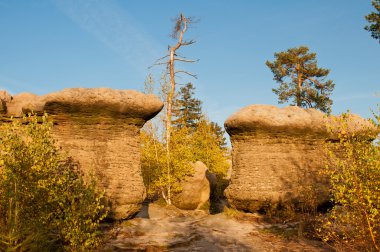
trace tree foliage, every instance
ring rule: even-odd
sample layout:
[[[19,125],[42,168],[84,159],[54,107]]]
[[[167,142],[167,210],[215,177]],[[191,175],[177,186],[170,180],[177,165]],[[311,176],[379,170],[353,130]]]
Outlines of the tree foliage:
[[[349,133],[348,124],[350,117],[346,115],[338,119],[338,127],[330,128],[334,133],[338,133],[339,137],[339,143],[327,143],[327,150],[331,160],[325,171],[330,179],[332,199],[335,205],[324,222],[321,232],[324,240],[333,242],[336,247],[343,251],[350,251],[354,250],[363,251],[380,251],[380,147],[378,143],[371,141],[376,135],[369,129],[367,134],[357,135],[353,133]],[[376,129],[380,129],[379,124],[375,124]]]
[[[170,182],[172,192],[177,192],[181,190],[181,182],[189,175],[193,172],[191,164],[201,160],[208,168],[210,172],[214,173],[220,177],[224,177],[229,166],[227,162],[227,153],[225,149],[220,148],[217,136],[214,132],[210,122],[203,118],[194,130],[187,127],[180,127],[172,131],[171,141],[170,174],[167,173],[166,165],[165,146],[163,142],[156,137],[156,134],[145,130],[141,132],[142,153],[141,157],[143,178],[148,191],[148,195],[153,196],[158,190],[165,199],[167,186]]]
[[[217,131],[214,129],[221,129],[216,123],[208,121],[207,119],[203,118],[199,123],[197,127],[192,136],[192,143],[191,147],[193,152],[193,161],[201,161],[208,167],[209,171],[221,177],[225,177],[229,166],[227,162],[227,151],[226,146],[223,146],[222,140],[219,134],[223,131]]]
[[[372,12],[366,16],[365,17],[365,18],[370,24],[366,26],[365,25],[365,30],[366,30],[370,32],[372,37],[375,39],[379,40],[379,44],[380,42],[380,0],[373,0],[372,3],[373,7],[377,10],[373,12]]]
[[[320,68],[317,66],[316,53],[309,53],[309,49],[303,45],[297,48],[291,48],[284,52],[274,53],[275,59],[273,62],[267,61],[266,64],[270,69],[274,75],[274,80],[281,84],[278,88],[273,88],[272,91],[279,97],[279,103],[285,103],[290,101],[291,105],[308,108],[315,108],[325,112],[330,112],[331,110],[332,101],[329,97],[334,87],[334,83],[330,80],[324,80],[330,71],[327,69]]]
[[[159,191],[163,198],[167,197],[168,184],[173,192],[177,192],[181,190],[181,183],[193,170],[190,164],[199,161],[204,162],[211,172],[213,172],[222,177],[226,174],[228,168],[227,157],[227,149],[225,145],[224,131],[215,123],[208,121],[203,114],[200,106],[201,102],[193,97],[195,88],[191,85],[189,89],[182,89],[182,92],[176,95],[181,102],[174,101],[174,104],[180,104],[184,109],[175,110],[176,117],[174,118],[176,127],[173,127],[170,138],[170,156],[167,160],[165,134],[160,134],[160,129],[163,129],[167,119],[165,111],[159,116],[160,120],[156,121],[157,125],[148,121],[141,132],[142,153],[141,157],[143,178],[148,192],[148,196],[153,196]],[[161,95],[164,101],[170,87],[165,74],[161,79]],[[188,110],[192,111],[194,103],[197,106],[196,111],[200,113],[192,123],[186,123],[191,120],[178,120],[178,118],[185,118],[193,112],[187,112]],[[152,91],[152,81],[147,81],[147,92]],[[181,98],[186,95],[186,99]],[[169,164],[170,169],[167,168]]]
[[[217,142],[220,148],[226,150],[227,143],[224,135],[225,131],[215,122],[209,122],[205,117],[202,111],[202,102],[198,99],[193,97],[195,93],[195,88],[190,82],[186,86],[181,88],[174,103],[175,104],[173,112],[174,117],[173,124],[176,128],[186,127],[193,131],[199,127],[203,128],[207,125],[208,134],[212,137],[213,141]]]
[[[155,138],[153,134],[149,134],[143,131],[142,133],[142,154],[141,159],[144,182],[147,188],[148,195],[153,196],[159,191],[165,200],[167,197],[168,184],[172,192],[177,192],[181,190],[180,184],[183,179],[192,172],[192,169],[190,163],[193,160],[190,145],[191,139],[188,133],[188,128],[181,128],[172,133],[170,146],[171,150],[170,163],[167,164],[166,152],[164,143]],[[170,169],[166,169],[169,164]]]
[[[1,125],[0,136],[0,251],[88,251],[94,249],[100,242],[98,230],[99,222],[105,215],[104,207],[101,202],[104,194],[97,192],[95,180],[91,178],[86,183],[78,166],[70,159],[61,154],[50,134],[52,126],[46,115],[41,117],[33,116],[25,117],[22,123],[15,121],[11,123]]]
[[[225,137],[225,130],[215,122],[210,122],[211,131],[220,148],[224,150],[227,150],[227,141]]]
[[[173,126],[177,128],[185,127],[194,129],[197,125],[201,119],[202,115],[201,101],[193,97],[195,88],[192,83],[188,83],[183,87],[181,87],[177,98],[174,103],[173,116],[174,120],[173,121]]]

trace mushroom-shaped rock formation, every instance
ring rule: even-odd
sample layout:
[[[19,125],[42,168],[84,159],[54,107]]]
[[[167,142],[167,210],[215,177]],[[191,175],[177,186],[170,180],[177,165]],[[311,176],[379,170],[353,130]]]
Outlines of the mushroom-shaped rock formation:
[[[318,203],[329,200],[327,180],[318,172],[324,167],[326,159],[323,149],[323,142],[327,140],[333,140],[337,139],[328,129],[327,125],[332,125],[336,123],[334,119],[315,109],[305,109],[293,106],[282,108],[269,105],[252,105],[242,109],[231,116],[225,121],[225,127],[231,138],[232,146],[232,156],[233,164],[231,181],[225,193],[230,203],[238,209],[248,211],[257,211],[270,202],[274,203],[290,201],[302,201],[304,193],[311,189],[316,192]],[[373,127],[369,122],[356,115],[351,115],[348,127],[350,131],[359,133]]]
[[[127,218],[138,212],[141,204],[145,197],[145,189],[141,173],[140,156],[140,142],[139,131],[146,121],[155,116],[163,108],[163,104],[155,95],[148,95],[132,90],[115,90],[107,88],[70,88],[62,91],[41,96],[26,93],[15,95],[11,101],[6,104],[8,116],[13,116],[17,117],[29,111],[39,112],[46,112],[54,121],[53,135],[58,140],[58,144],[78,163],[85,173],[94,173],[99,182],[99,186],[104,189],[111,207],[111,217],[118,219]]]

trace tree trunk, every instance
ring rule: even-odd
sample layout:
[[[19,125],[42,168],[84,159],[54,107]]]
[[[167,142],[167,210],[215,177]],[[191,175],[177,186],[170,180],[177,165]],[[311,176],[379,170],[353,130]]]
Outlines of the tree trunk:
[[[175,93],[175,77],[176,73],[174,63],[177,60],[185,62],[196,62],[185,58],[180,58],[176,57],[176,51],[182,46],[186,46],[195,42],[191,41],[187,42],[185,40],[183,43],[183,36],[187,29],[187,23],[191,21],[181,14],[180,15],[175,26],[173,38],[177,36],[177,32],[179,32],[178,39],[177,43],[173,46],[169,47],[169,54],[160,59],[163,59],[169,56],[169,60],[165,64],[167,65],[167,69],[169,69],[170,83],[170,89],[168,92],[166,99],[166,104],[167,108],[166,113],[166,135],[165,133],[166,141],[166,169],[167,174],[166,197],[163,188],[161,193],[169,206],[171,203],[172,174],[171,174],[173,167],[171,167],[171,149],[170,151],[171,144],[172,118],[173,101]],[[182,70],[177,71],[177,73],[180,72],[187,74],[194,77],[196,76]],[[164,64],[160,62],[156,64]]]
[[[296,68],[298,80],[297,81],[296,99],[297,106],[300,107],[302,106],[301,94],[302,90],[302,75],[300,67],[300,63],[297,63]]]
[[[166,149],[167,171],[167,176],[168,180],[167,191],[167,197],[166,201],[168,205],[171,205],[171,177],[170,156],[170,145],[171,129],[172,113],[172,109],[173,99],[175,92],[175,83],[174,62],[174,55],[177,48],[175,47],[171,47],[170,50],[169,68],[170,74],[170,80],[171,88],[168,94],[167,99],[167,105],[166,138]]]

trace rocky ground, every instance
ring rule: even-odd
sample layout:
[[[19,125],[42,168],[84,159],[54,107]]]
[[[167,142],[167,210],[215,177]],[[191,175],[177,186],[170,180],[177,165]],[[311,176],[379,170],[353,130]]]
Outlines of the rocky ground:
[[[232,213],[223,213],[211,215],[203,211],[185,211],[179,210],[173,207],[165,207],[155,204],[149,204],[140,212],[136,218],[115,225],[107,231],[109,239],[101,250],[102,251],[205,251],[209,252],[218,251],[329,251],[329,249],[318,242],[304,239],[300,239],[293,235],[286,237],[286,234],[293,234],[297,232],[294,223],[282,224],[270,224],[264,221],[261,216],[254,214],[238,214],[238,217]],[[275,232],[279,230],[282,232]]]

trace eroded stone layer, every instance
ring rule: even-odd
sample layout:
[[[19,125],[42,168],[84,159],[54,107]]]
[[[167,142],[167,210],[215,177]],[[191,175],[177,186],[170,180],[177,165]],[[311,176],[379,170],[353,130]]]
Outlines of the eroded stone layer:
[[[98,121],[91,120],[87,122],[81,118],[66,117],[53,120],[57,123],[54,127],[53,133],[59,144],[74,160],[79,161],[80,166],[87,174],[92,173],[98,178],[100,187],[105,189],[106,196],[112,206],[112,217],[117,219],[129,217],[138,211],[142,202],[145,197],[145,189],[141,175],[140,158],[140,150],[139,127],[127,124],[121,119],[116,120],[111,118],[98,118]]]
[[[111,217],[118,219],[128,218],[138,211],[145,196],[145,189],[141,173],[140,158],[140,142],[139,131],[145,122],[157,114],[163,108],[163,103],[153,95],[146,95],[132,90],[115,90],[104,88],[87,89],[83,88],[76,88],[41,96],[27,94],[15,95],[7,105],[7,115],[20,116],[23,112],[34,111],[39,113],[47,112],[54,122],[53,135],[57,140],[59,145],[77,162],[86,174],[94,174],[98,180],[99,186],[104,189],[111,209]]]
[[[336,136],[330,133],[326,126],[329,122],[334,123],[332,119],[326,117],[323,113],[314,109],[304,109],[296,107],[279,108],[267,105],[253,105],[244,108],[231,116],[225,123],[225,127],[231,138],[233,166],[231,181],[225,193],[231,205],[241,210],[248,211],[256,211],[270,203],[274,203],[292,201],[301,202],[307,199],[310,193],[315,193],[318,203],[329,200],[327,180],[319,173],[325,165],[326,157],[323,148],[323,143],[327,140],[335,140]],[[356,132],[371,126],[368,122],[357,116],[353,116],[349,129]]]

